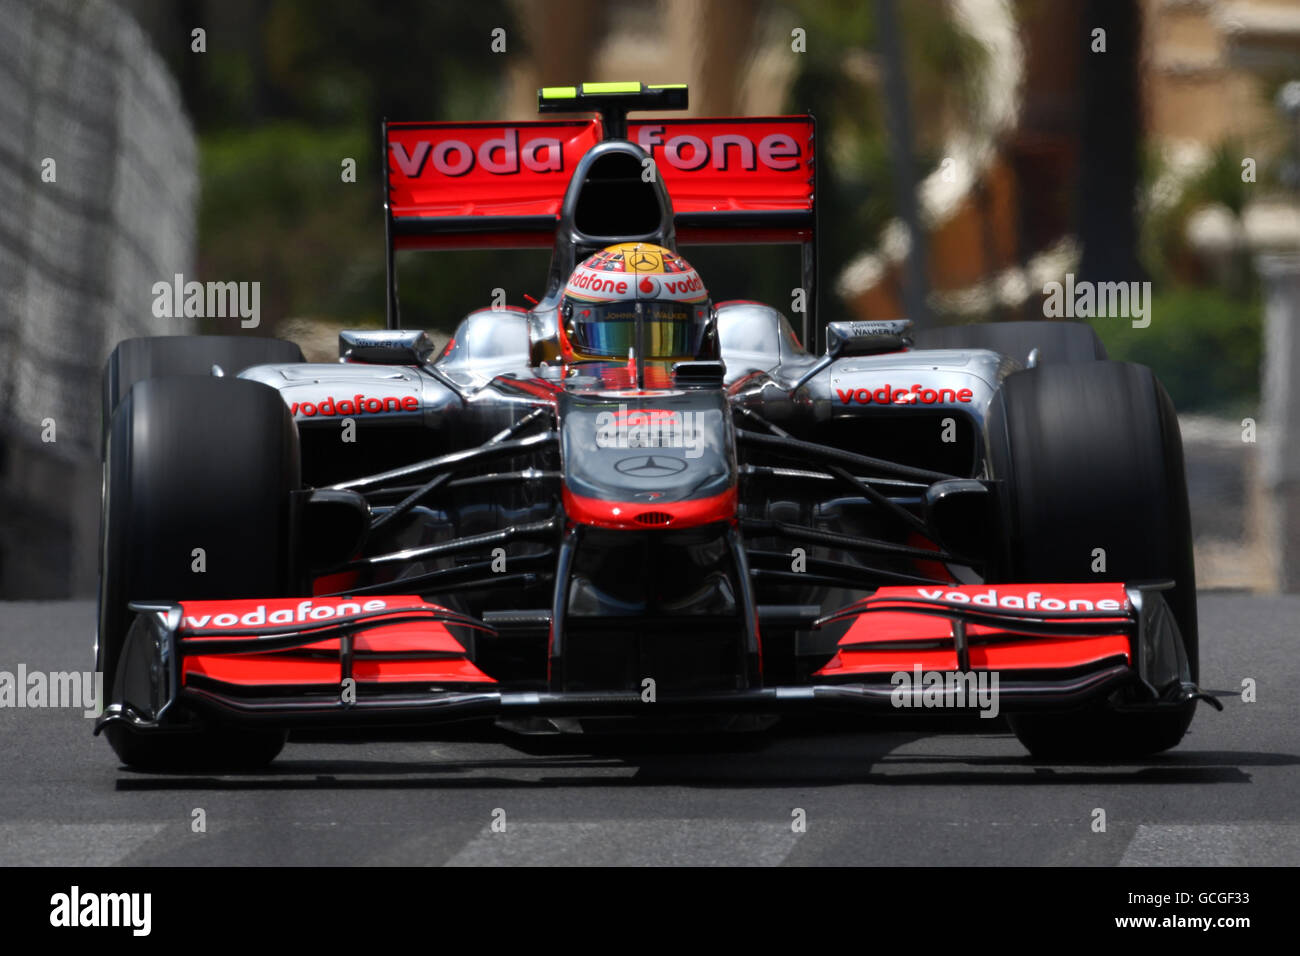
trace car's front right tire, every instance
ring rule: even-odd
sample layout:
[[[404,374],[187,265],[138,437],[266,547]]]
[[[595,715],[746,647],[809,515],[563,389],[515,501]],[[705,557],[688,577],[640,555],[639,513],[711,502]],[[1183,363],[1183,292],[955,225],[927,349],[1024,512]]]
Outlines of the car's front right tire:
[[[999,485],[1005,518],[1003,552],[994,575],[997,580],[1024,582],[1174,582],[1173,588],[1161,593],[1179,627],[1193,682],[1199,669],[1197,613],[1190,519],[1179,428],[1170,398],[1148,367],[1112,361],[1093,361],[1075,364],[1046,365],[1012,374],[1004,381],[991,407],[988,424],[990,461]],[[1108,702],[1069,713],[1029,713],[1010,716],[1011,729],[1034,756],[1047,759],[1138,757],[1169,749],[1181,741],[1193,717],[1195,700],[1148,710],[1122,710]]]

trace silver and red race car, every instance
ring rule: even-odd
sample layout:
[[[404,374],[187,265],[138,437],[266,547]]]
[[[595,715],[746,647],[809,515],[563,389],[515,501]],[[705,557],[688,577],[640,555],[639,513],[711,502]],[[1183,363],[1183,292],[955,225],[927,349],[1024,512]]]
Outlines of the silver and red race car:
[[[1146,755],[1178,744],[1200,698],[1194,572],[1179,428],[1168,395],[1147,367],[1110,361],[1090,327],[1066,322],[1019,322],[914,331],[906,320],[828,323],[821,355],[804,349],[816,302],[814,122],[811,117],[628,120],[628,112],[686,107],[686,87],[628,83],[541,90],[541,111],[598,114],[586,119],[503,124],[387,123],[383,130],[389,329],[342,333],[338,364],[309,364],[290,342],[230,335],[124,340],[109,359],[104,381],[105,485],[97,662],[113,692],[98,724],[124,763],[141,768],[251,766],[274,759],[292,727],[417,724],[485,717],[533,732],[756,727],[801,709],[1004,714],[1027,749],[1042,757]],[[546,293],[532,308],[490,307],[468,314],[436,356],[424,332],[400,327],[394,249],[539,247],[554,249]],[[711,303],[679,245],[790,242],[802,246],[803,334],[776,308],[748,300]]]

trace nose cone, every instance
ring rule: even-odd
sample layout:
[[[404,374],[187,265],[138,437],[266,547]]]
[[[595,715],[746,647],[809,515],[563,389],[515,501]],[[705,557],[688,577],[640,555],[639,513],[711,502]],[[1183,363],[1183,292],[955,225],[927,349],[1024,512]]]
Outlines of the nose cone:
[[[631,529],[686,527],[735,517],[736,473],[733,437],[724,397],[718,392],[664,392],[650,395],[632,393],[566,394],[560,400],[561,449],[565,476],[564,501],[569,518],[580,523]]]

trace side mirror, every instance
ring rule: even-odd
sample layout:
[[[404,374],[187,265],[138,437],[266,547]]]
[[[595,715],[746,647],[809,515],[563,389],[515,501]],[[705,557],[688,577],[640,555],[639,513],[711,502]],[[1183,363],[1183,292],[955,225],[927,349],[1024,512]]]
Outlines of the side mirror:
[[[862,356],[900,350],[911,346],[911,320],[905,319],[832,322],[827,324],[827,354],[832,358]]]
[[[862,356],[900,350],[911,346],[911,319],[831,322],[827,324],[827,344],[825,353],[789,387],[792,394],[831,365],[834,360],[846,357]]]
[[[423,365],[433,350],[433,345],[424,330],[399,330],[347,330],[339,333],[339,354],[341,362],[404,365]]]

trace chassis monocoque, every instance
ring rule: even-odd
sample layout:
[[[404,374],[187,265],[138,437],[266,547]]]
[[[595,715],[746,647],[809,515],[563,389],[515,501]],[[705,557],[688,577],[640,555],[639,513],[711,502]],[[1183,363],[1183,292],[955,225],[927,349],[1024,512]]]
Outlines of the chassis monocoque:
[[[1002,711],[1029,750],[1043,756],[1148,754],[1177,744],[1198,700],[1196,598],[1180,438],[1170,399],[1146,367],[1109,361],[1090,327],[1062,322],[1001,323],[915,332],[906,321],[829,323],[824,353],[810,352],[778,309],[745,300],[717,304],[718,362],[567,362],[559,347],[557,309],[564,279],[581,256],[616,241],[795,241],[805,245],[804,290],[814,292],[812,119],[627,122],[627,110],[685,105],[685,88],[630,84],[542,92],[543,108],[600,111],[586,124],[386,124],[390,329],[343,333],[338,364],[308,364],[290,343],[232,335],[129,339],[112,353],[105,375],[105,489],[97,662],[113,692],[99,724],[124,762],[140,767],[252,765],[274,758],[292,727],[493,718],[532,730],[743,726],[802,709]],[[467,315],[438,355],[423,332],[399,328],[393,248],[538,244],[554,247],[548,292],[532,309],[488,308]],[[677,135],[708,147],[713,130],[714,163],[663,163],[663,177],[640,175]],[[448,177],[432,160],[440,156],[548,179],[516,184],[505,203],[489,170]]]

